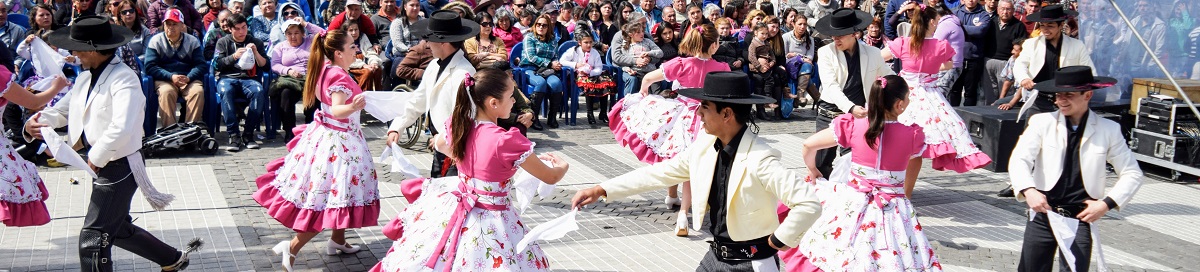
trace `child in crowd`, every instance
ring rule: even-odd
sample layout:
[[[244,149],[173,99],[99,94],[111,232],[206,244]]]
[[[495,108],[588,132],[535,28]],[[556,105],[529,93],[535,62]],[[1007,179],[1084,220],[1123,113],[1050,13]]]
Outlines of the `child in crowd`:
[[[581,20],[574,33],[574,39],[578,45],[565,52],[559,60],[560,64],[565,67],[572,67],[577,74],[576,79],[576,84],[581,90],[586,99],[588,124],[595,124],[596,120],[593,111],[599,103],[600,115],[600,122],[608,124],[608,114],[607,97],[616,85],[610,76],[604,74],[603,64],[600,53],[594,47],[595,39],[589,28]]]
[[[1016,106],[1025,102],[1031,90],[1025,89],[1014,83],[1014,79],[1012,71],[1013,66],[1021,52],[1023,43],[1025,39],[1015,39],[1013,42],[1012,55],[1008,60],[998,76],[1004,80],[999,94],[1001,98],[994,102],[992,106],[996,106],[1002,110],[1008,110]],[[1014,87],[1016,90],[1012,91]]]

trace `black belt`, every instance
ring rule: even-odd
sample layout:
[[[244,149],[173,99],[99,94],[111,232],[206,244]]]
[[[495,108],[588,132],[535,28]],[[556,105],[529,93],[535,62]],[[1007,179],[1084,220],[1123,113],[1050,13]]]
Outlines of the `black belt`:
[[[773,257],[778,251],[768,244],[769,236],[763,237],[748,241],[732,242],[708,241],[710,247],[710,251],[721,261],[737,261],[758,260]]]
[[[1078,214],[1084,210],[1087,206],[1053,206],[1046,212],[1051,212],[1059,214],[1065,217],[1072,218],[1076,218]]]
[[[845,113],[842,111],[834,104],[823,101],[818,101],[816,109],[818,115],[832,119],[840,115]]]

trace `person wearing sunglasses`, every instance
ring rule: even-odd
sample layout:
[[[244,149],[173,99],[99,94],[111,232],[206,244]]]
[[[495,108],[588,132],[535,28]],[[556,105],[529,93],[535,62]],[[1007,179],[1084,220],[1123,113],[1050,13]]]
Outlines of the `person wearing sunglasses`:
[[[469,60],[478,67],[490,67],[497,62],[507,62],[508,58],[508,48],[502,40],[494,34],[493,29],[495,26],[494,21],[492,16],[486,13],[482,13],[477,16],[476,21],[481,25],[480,32],[477,36],[465,41],[464,45],[468,60]]]
[[[135,0],[114,0],[110,6],[116,7],[117,13],[111,19],[113,24],[125,27],[133,31],[134,35],[132,40],[128,43],[120,47],[118,54],[126,64],[135,69],[140,69],[139,62],[134,59],[141,59],[145,48],[145,44],[156,31],[146,26],[140,11],[137,7]]]
[[[303,21],[305,14],[300,10],[304,10],[296,2],[286,1],[278,5],[277,12],[278,15],[275,21],[277,21],[271,28],[269,35],[269,40],[271,44],[275,44],[285,40],[287,38],[285,34],[286,29],[285,24],[286,22],[295,20],[295,18],[301,18]]]

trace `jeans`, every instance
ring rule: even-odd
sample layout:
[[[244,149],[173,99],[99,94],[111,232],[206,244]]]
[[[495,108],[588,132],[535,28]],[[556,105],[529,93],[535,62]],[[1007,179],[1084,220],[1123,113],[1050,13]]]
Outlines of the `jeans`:
[[[642,75],[640,74],[636,76],[635,75],[631,75],[622,71],[620,73],[621,79],[623,83],[624,90],[623,90],[625,94],[629,94],[638,93],[640,89]]]
[[[528,78],[529,84],[534,87],[533,93],[544,93],[548,87],[552,93],[559,93],[563,91],[563,86],[562,82],[557,74],[554,74],[547,77],[542,77],[541,75],[537,74],[535,70],[526,70],[526,75]]]
[[[237,126],[241,109],[237,108],[236,100],[239,95],[245,98],[249,101],[248,109],[246,115],[245,133],[251,133],[258,127],[264,113],[268,104],[268,95],[263,89],[259,81],[252,79],[218,78],[218,94],[221,106],[222,117],[230,136],[237,135],[239,131]]]

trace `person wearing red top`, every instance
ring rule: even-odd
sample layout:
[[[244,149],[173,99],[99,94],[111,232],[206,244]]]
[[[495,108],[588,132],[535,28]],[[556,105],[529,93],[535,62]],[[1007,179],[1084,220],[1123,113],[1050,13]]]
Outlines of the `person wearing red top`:
[[[346,17],[355,18],[359,18],[356,20],[359,25],[360,30],[365,34],[371,42],[371,44],[379,44],[379,38],[376,30],[372,24],[369,17],[364,14],[361,0],[348,0],[344,11],[333,18],[327,29],[338,29],[347,21]]]

